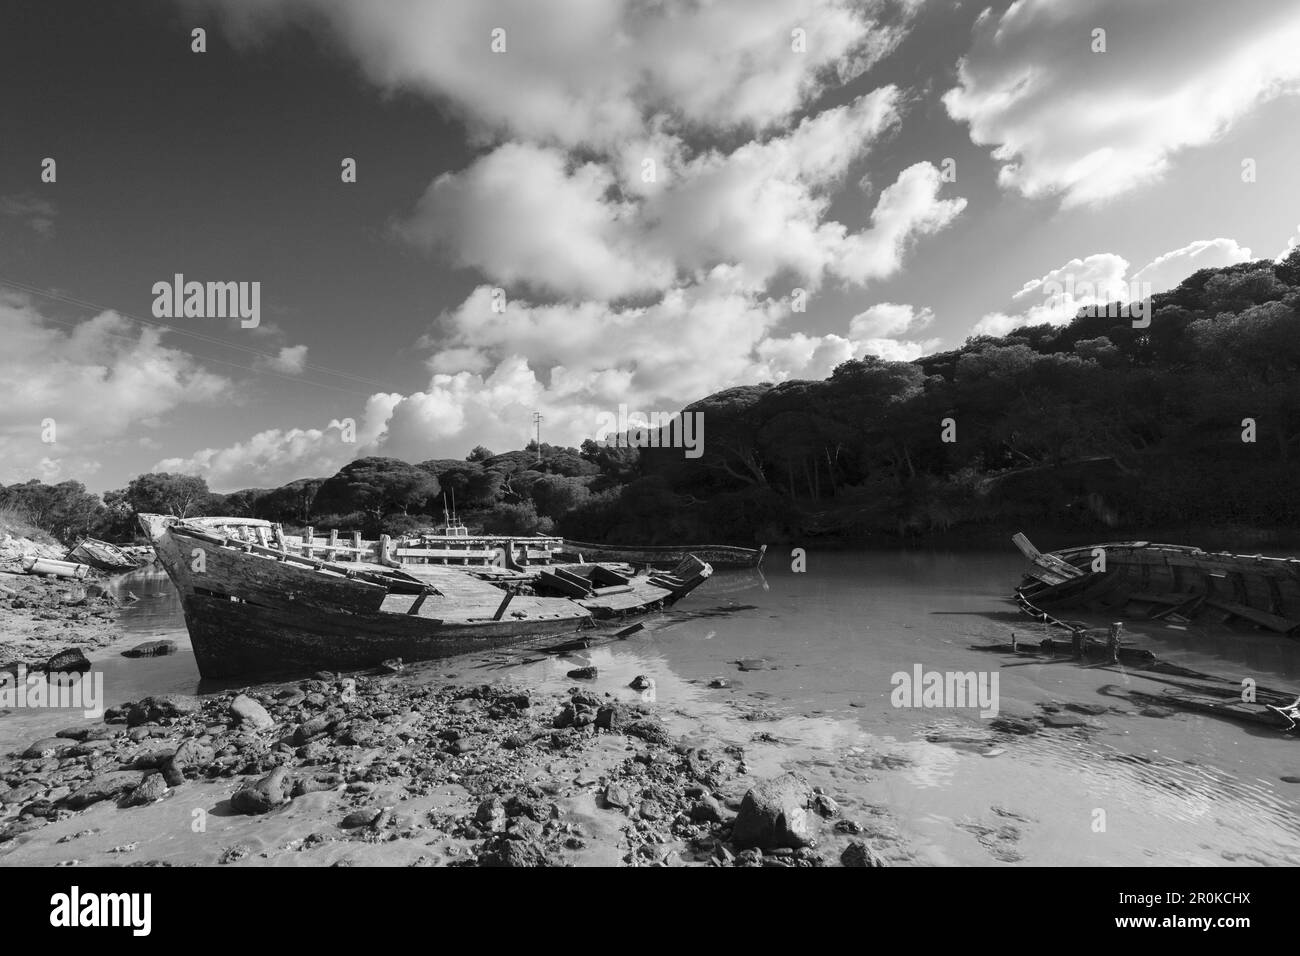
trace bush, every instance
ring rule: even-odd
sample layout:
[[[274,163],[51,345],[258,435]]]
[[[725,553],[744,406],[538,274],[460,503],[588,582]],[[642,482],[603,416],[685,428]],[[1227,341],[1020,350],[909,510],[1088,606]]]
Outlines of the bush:
[[[486,531],[496,534],[518,535],[551,534],[554,530],[554,521],[547,517],[539,516],[532,502],[524,502],[516,504],[499,504],[485,515],[483,523]]]

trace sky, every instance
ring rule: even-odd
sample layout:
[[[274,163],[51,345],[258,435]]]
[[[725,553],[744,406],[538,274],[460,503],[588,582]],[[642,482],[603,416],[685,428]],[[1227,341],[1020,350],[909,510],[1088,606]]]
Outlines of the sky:
[[[1005,0],[991,5],[950,0],[385,0],[143,0],[139,3],[9,0],[0,22],[0,482],[77,480],[101,492],[152,469],[200,474],[219,492],[329,475],[357,456],[388,455],[414,461],[523,447],[540,411],[542,441],[577,445],[619,410],[666,413],[728,386],[826,377],[838,363],[866,355],[904,361],[1031,322],[1065,323],[1089,293],[1168,288],[1196,269],[1282,255],[1300,236],[1294,157],[1300,150],[1300,5],[1280,0]],[[256,321],[205,307],[172,315],[156,287],[183,282],[258,284]],[[1080,298],[1048,294],[1068,282]]]

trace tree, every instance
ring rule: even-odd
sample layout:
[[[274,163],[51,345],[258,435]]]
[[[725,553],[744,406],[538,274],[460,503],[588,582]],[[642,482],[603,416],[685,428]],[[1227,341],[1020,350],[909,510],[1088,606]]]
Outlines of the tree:
[[[441,489],[437,478],[424,469],[394,458],[368,457],[350,462],[322,484],[314,499],[313,510],[317,513],[346,513],[354,511],[363,511],[377,528],[384,516],[394,512],[408,514],[411,508],[423,509],[430,499],[436,499]]]
[[[494,452],[482,445],[477,445],[471,451],[465,461],[474,462],[483,462],[495,456]]]
[[[100,522],[104,509],[98,496],[87,492],[83,484],[75,481],[67,481],[50,486],[35,479],[0,489],[0,505],[15,510],[33,525],[62,540],[69,541],[86,535]]]
[[[205,479],[197,476],[167,473],[149,473],[133,479],[125,490],[124,497],[135,514],[148,513],[166,514],[181,518],[192,517],[200,513],[201,506],[208,501],[210,493]]]

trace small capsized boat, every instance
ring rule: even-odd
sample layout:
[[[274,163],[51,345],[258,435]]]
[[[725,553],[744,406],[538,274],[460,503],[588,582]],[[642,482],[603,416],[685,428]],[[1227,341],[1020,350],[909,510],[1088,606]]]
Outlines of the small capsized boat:
[[[629,578],[629,590],[598,595],[596,586],[579,601],[526,586],[538,573],[509,572],[485,578],[475,568],[433,564],[396,567],[358,560],[330,561],[302,555],[298,545],[286,543],[280,529],[252,519],[220,518],[186,521],[167,516],[140,515],[141,524],[156,550],[158,561],[177,587],[199,669],[204,678],[307,671],[361,669],[399,658],[410,663],[566,634],[594,626],[596,617],[618,617],[655,610],[683,598],[712,572],[705,561],[668,576],[645,574]]]
[[[1300,559],[1206,551],[1197,547],[1134,541],[1106,543],[1043,553],[1021,532],[1011,539],[1031,563],[1021,584],[1016,588],[1015,599],[1023,611],[1041,620],[1056,621],[1055,615],[1069,610],[1100,612],[1121,617],[1185,625],[1194,620],[1250,626],[1289,636],[1300,634]]]
[[[134,570],[143,563],[119,546],[97,539],[88,537],[80,539],[65,555],[66,560],[88,565],[97,570],[111,574]]]
[[[763,545],[756,549],[727,545],[653,546],[615,545],[601,544],[564,539],[564,548],[556,557],[578,562],[619,562],[639,567],[646,566],[667,570],[675,570],[688,556],[693,556],[717,569],[756,568],[761,565],[767,546]]]

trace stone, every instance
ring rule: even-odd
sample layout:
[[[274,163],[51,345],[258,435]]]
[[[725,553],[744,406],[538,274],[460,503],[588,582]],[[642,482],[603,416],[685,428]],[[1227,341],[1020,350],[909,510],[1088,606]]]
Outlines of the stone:
[[[642,691],[656,688],[656,682],[651,678],[645,675],[638,675],[630,682],[629,687],[635,690]]]
[[[188,695],[168,694],[148,697],[134,704],[125,705],[125,715],[128,726],[134,727],[168,718],[176,718],[198,713],[200,709],[199,700]],[[109,719],[106,711],[105,720]]]
[[[748,791],[742,801],[738,815],[733,825],[732,840],[738,847],[767,849],[804,847],[812,844],[815,834],[815,818],[808,810],[815,796],[806,780],[797,774],[787,773],[770,780],[759,783]]]
[[[705,795],[692,804],[689,814],[692,821],[698,823],[722,823],[725,816],[723,808],[713,796]]]
[[[596,665],[589,665],[568,671],[566,676],[571,679],[580,679],[589,680],[596,679],[598,675],[598,671]]]
[[[816,794],[814,801],[814,808],[820,816],[828,818],[838,815],[840,811],[838,804],[832,798],[825,794]]]
[[[654,718],[646,718],[633,721],[624,729],[624,734],[642,739],[654,744],[668,745],[673,742],[673,738],[662,722]]]
[[[140,806],[150,804],[162,799],[167,793],[169,788],[162,774],[154,772],[147,775],[141,783],[130,793],[125,802],[127,806]]]
[[[42,669],[49,673],[81,673],[91,669],[91,663],[79,648],[72,648],[60,652],[50,657]]]
[[[71,809],[80,809],[102,800],[117,798],[123,794],[136,788],[142,782],[143,774],[137,771],[111,771],[97,776],[68,795],[62,802]]]
[[[355,829],[369,826],[375,822],[382,812],[374,807],[354,810],[345,816],[338,826],[344,829]]]
[[[74,746],[74,742],[65,738],[55,737],[49,737],[36,740],[22,753],[24,759],[46,758],[57,755]]]
[[[177,646],[174,641],[165,639],[140,643],[122,652],[122,656],[130,658],[144,658],[170,655],[176,652]]]
[[[611,783],[606,787],[604,798],[607,806],[622,809],[629,807],[631,802],[631,798],[626,789],[622,785]]]
[[[494,796],[483,800],[478,806],[473,819],[476,826],[485,831],[495,833],[504,830],[506,823],[506,811],[499,798]]]
[[[884,867],[889,864],[867,843],[860,841],[851,841],[841,854],[841,863],[847,867]]]
[[[237,812],[248,815],[257,815],[266,813],[289,801],[293,785],[287,768],[282,766],[276,768],[253,784],[240,789],[231,797],[231,807]]]
[[[229,709],[230,715],[236,724],[243,727],[250,727],[256,730],[269,729],[275,725],[275,721],[262,705],[247,695],[241,694],[232,700]]]

